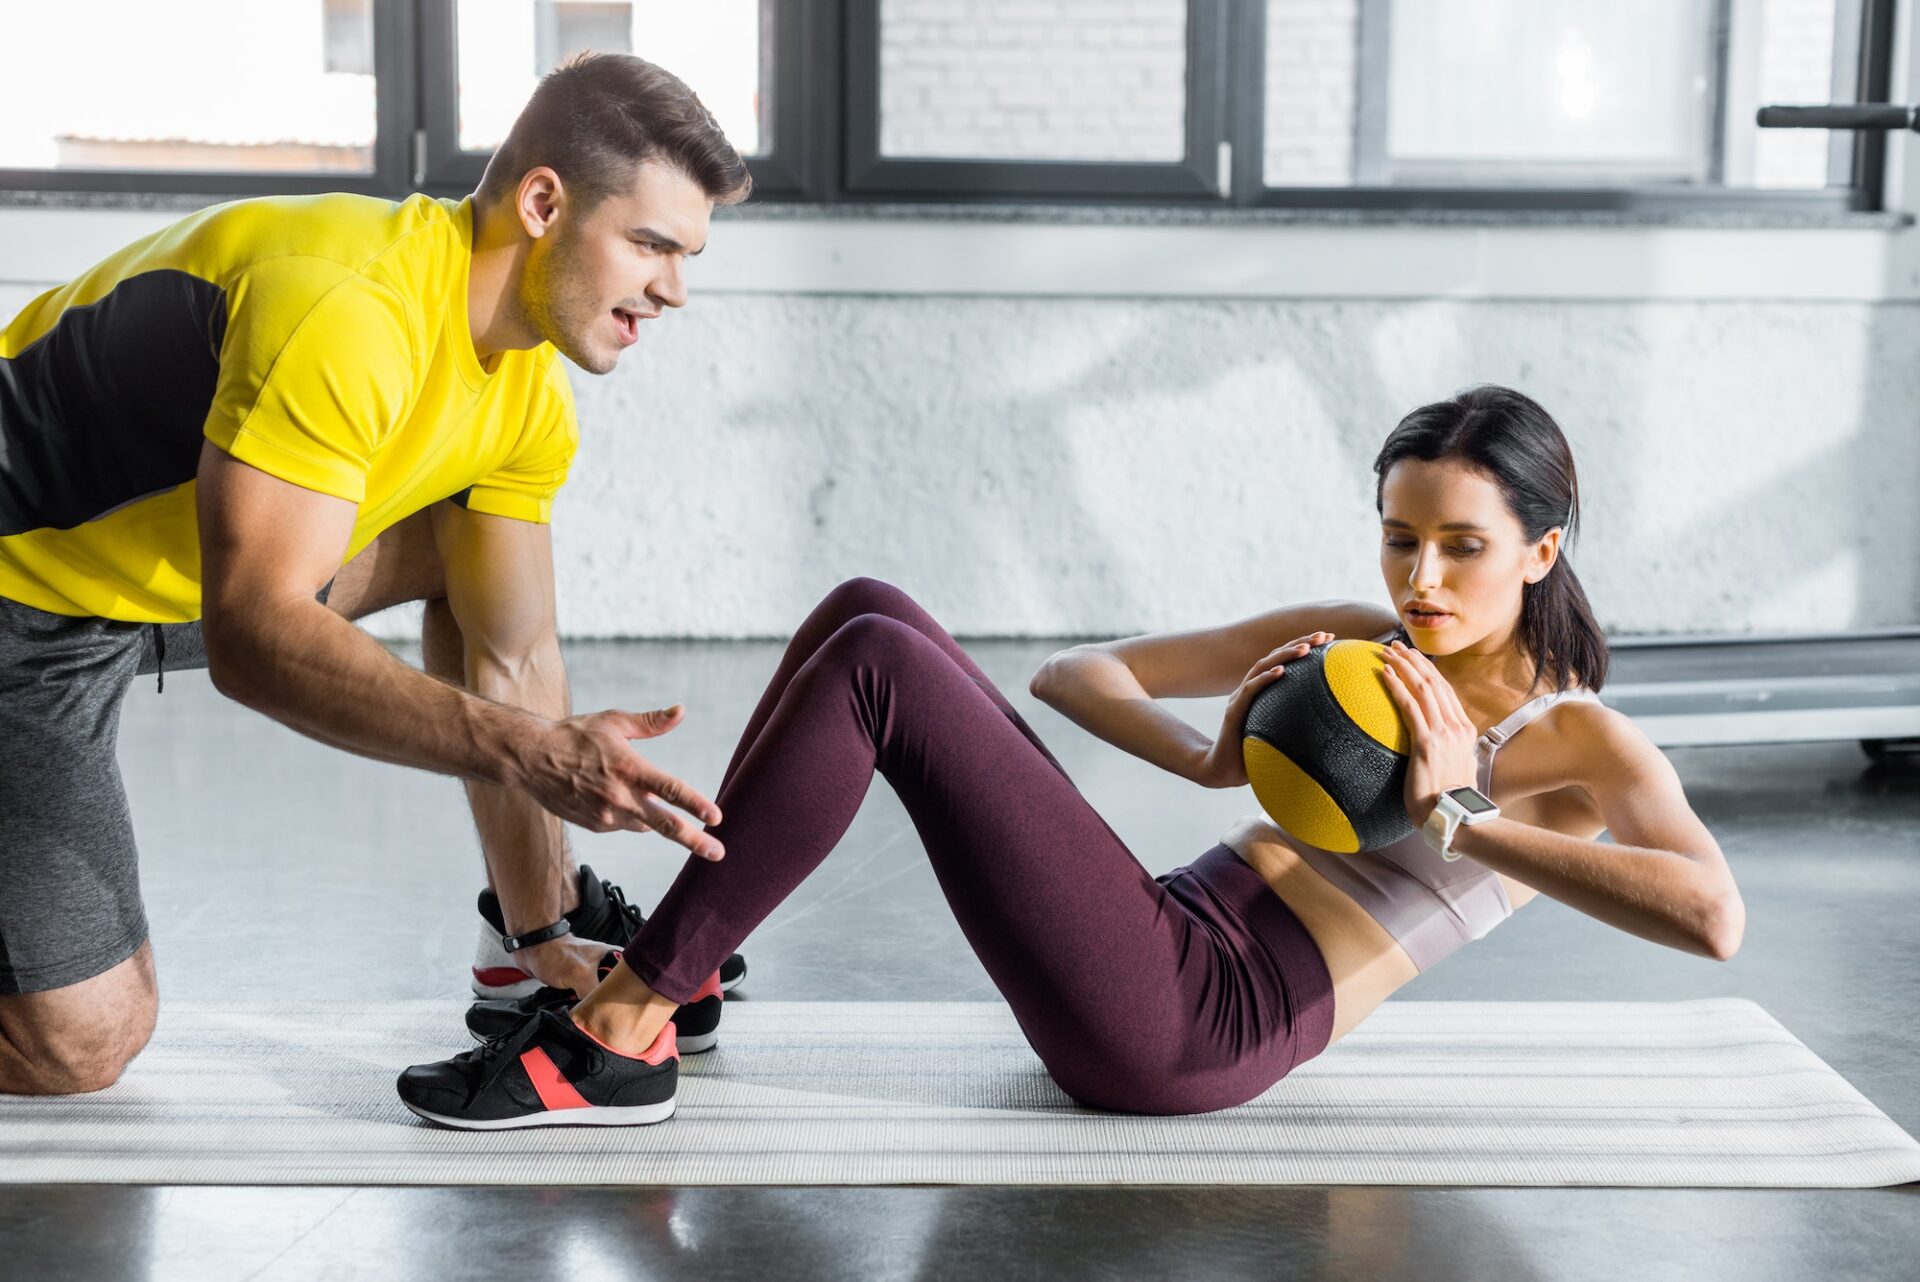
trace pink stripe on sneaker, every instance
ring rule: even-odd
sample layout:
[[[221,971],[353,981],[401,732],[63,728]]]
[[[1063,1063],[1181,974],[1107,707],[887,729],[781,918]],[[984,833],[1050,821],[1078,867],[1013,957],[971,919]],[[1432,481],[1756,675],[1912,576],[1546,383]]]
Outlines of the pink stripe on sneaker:
[[[722,996],[722,991],[719,974],[716,970],[708,979],[685,1004],[691,1004],[709,997]]]
[[[628,1059],[637,1059],[656,1066],[670,1058],[679,1059],[675,1026],[670,1020],[647,1050],[636,1056],[625,1053],[605,1043],[576,1020],[575,1027],[585,1036],[610,1053]]]
[[[591,1107],[540,1047],[534,1047],[520,1055],[520,1062],[543,1105],[549,1111]]]

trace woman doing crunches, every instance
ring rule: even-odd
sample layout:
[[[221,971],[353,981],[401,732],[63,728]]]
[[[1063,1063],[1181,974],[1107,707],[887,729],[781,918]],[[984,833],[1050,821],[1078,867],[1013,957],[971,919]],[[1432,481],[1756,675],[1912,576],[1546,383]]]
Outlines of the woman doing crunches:
[[[838,844],[878,771],[905,804],[959,925],[1050,1075],[1074,1100],[1103,1109],[1168,1115],[1220,1109],[1252,1099],[1349,1031],[1398,988],[1542,893],[1652,942],[1723,960],[1739,948],[1745,911],[1723,855],[1688,803],[1670,763],[1629,719],[1598,702],[1609,650],[1563,551],[1579,505],[1572,453],[1553,419],[1527,396],[1484,386],[1412,412],[1389,435],[1374,464],[1385,602],[1327,601],[1290,605],[1224,626],[1072,647],[1047,660],[1031,692],[1101,739],[1206,788],[1242,786],[1241,726],[1251,699],[1311,646],[1344,637],[1389,641],[1386,683],[1412,735],[1405,805],[1420,828],[1451,789],[1478,789],[1500,807],[1497,818],[1354,856],[1319,851],[1262,819],[1246,820],[1186,866],[1154,878],[1083,798],[1039,739],[951,637],[901,591],[867,579],[837,587],[799,628],[723,776],[708,858],[693,857],[606,979],[573,1008],[541,1008],[475,1051],[402,1074],[400,1097],[421,1116],[463,1128],[652,1122],[672,1113],[676,1064],[671,1015]],[[1218,737],[1201,734],[1155,700],[1231,694]]]

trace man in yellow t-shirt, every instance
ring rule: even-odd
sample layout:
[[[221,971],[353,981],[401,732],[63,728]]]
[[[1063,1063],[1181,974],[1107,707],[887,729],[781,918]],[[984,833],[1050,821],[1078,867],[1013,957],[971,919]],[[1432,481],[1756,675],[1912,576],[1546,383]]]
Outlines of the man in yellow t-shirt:
[[[681,710],[571,716],[556,635],[549,519],[578,442],[563,356],[596,375],[610,372],[644,320],[685,303],[684,259],[705,247],[711,208],[746,196],[747,167],[684,83],[636,57],[585,54],[544,78],[470,198],[388,201],[344,194],[247,200],[205,209],[145,238],[32,302],[0,332],[0,1093],[70,1093],[109,1085],[149,1038],[158,1001],[129,818],[113,752],[119,704],[134,675],[205,664],[220,691],[308,735],[355,753],[466,778],[487,867],[496,965],[476,964],[476,989],[494,995],[592,987],[608,943],[624,944],[637,918],[616,889],[573,867],[561,826],[658,831],[699,854],[718,857],[713,803],[642,759],[628,741],[670,731]],[[413,599],[425,601],[425,674],[402,664],[349,620]]]

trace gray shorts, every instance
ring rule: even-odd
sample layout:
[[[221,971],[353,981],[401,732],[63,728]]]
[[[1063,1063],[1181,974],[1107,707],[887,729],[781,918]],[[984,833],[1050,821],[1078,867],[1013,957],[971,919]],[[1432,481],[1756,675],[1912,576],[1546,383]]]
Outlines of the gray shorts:
[[[121,702],[136,676],[207,666],[200,624],[154,625],[55,615],[0,597],[0,995],[62,988],[102,973],[130,957],[147,937],[133,829],[115,753]]]

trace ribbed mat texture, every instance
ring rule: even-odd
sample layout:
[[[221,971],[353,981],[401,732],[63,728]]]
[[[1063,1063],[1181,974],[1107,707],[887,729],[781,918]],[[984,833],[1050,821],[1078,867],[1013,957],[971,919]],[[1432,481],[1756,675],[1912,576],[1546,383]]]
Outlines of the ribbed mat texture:
[[[1920,1145],[1758,1006],[1740,998],[1661,1003],[1389,1002],[1342,1041],[1245,1107],[1185,1119],[1111,1115],[1078,1108],[1046,1077],[1005,1007],[991,1003],[728,1003],[718,1050],[683,1060],[677,1117],[656,1127],[461,1133],[425,1125],[398,1104],[392,1082],[400,1068],[468,1048],[456,1001],[379,1003],[165,1004],[156,1038],[119,1084],[96,1095],[58,1099],[0,1098],[0,1183],[423,1185],[1311,1184],[1864,1187],[1920,1181]]]

